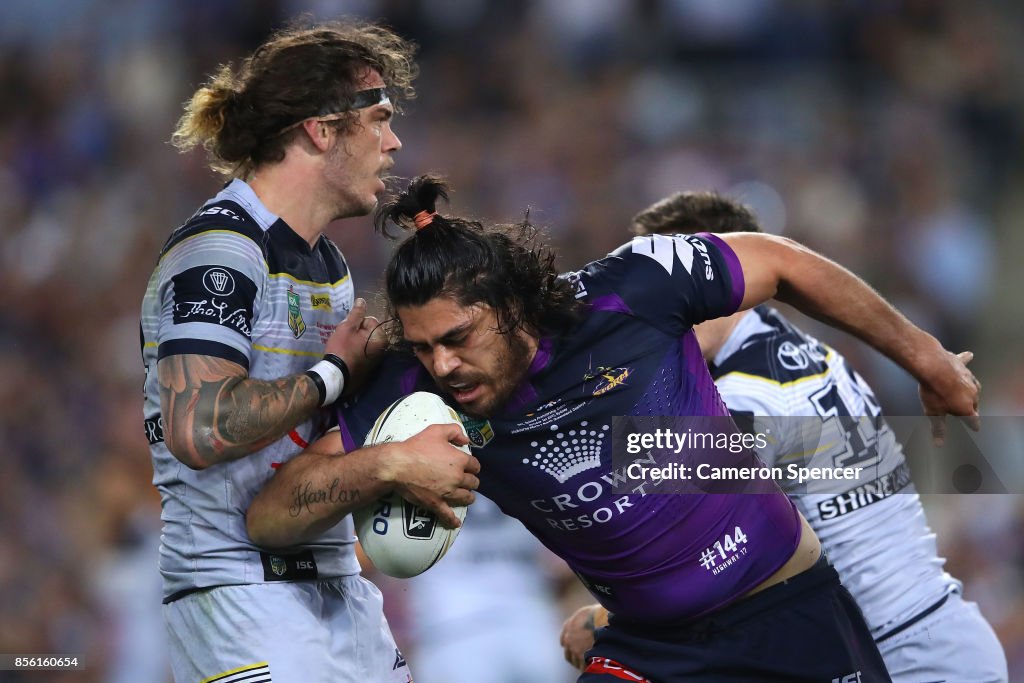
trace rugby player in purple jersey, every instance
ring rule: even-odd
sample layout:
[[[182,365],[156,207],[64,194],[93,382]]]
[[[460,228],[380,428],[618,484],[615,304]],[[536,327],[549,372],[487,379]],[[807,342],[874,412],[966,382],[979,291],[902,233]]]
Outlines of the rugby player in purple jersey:
[[[961,599],[963,585],[945,571],[901,446],[884,417],[872,390],[841,354],[807,334],[773,308],[765,304],[699,325],[694,330],[720,393],[733,415],[756,416],[760,431],[767,429],[776,437],[757,453],[767,466],[794,463],[831,467],[861,465],[874,474],[859,481],[835,482],[811,491],[791,479],[779,482],[817,534],[828,557],[862,611],[894,683],[971,680],[998,683],[1008,681],[1006,657],[995,633],[975,604]],[[761,232],[756,217],[746,206],[711,192],[679,192],[657,202],[635,215],[631,231],[639,235],[655,234]],[[582,669],[586,651],[593,646],[596,627],[607,619],[602,607],[595,605],[581,608],[564,623],[561,639],[567,661]],[[804,427],[818,420],[821,440],[811,445]],[[844,424],[844,438],[825,437],[830,422]],[[862,497],[863,489],[880,493]]]
[[[377,214],[381,228],[389,220],[417,232],[401,244],[387,268],[386,285],[400,340],[412,351],[387,356],[373,384],[354,402],[339,407],[340,427],[281,468],[248,509],[248,532],[259,544],[278,547],[312,540],[357,507],[326,495],[294,516],[289,514],[295,488],[331,491],[343,471],[345,489],[362,489],[361,501],[388,491],[387,483],[361,473],[379,453],[415,450],[415,441],[358,448],[378,414],[395,399],[419,388],[438,391],[460,410],[480,465],[479,489],[565,560],[613,617],[591,652],[580,681],[890,681],[861,613],[823,556],[818,538],[787,497],[771,481],[757,483],[754,494],[656,495],[617,492],[611,458],[612,416],[727,416],[691,327],[776,297],[852,332],[894,359],[920,380],[928,414],[977,416],[977,386],[963,362],[903,317],[853,274],[787,239],[756,234],[639,237],[579,271],[558,277],[551,252],[539,247],[528,224],[502,229],[435,213],[436,199],[447,196],[442,182],[423,176]],[[735,556],[723,569],[701,558],[718,542]]]

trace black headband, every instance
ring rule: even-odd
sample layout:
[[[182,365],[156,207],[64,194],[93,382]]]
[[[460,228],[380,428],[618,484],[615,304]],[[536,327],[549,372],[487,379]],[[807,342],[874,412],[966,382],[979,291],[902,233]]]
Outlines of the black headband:
[[[346,106],[332,105],[326,105],[319,110],[317,114],[307,117],[288,126],[275,133],[274,137],[281,135],[300,126],[309,119],[341,119],[345,113],[372,106],[390,104],[386,88],[382,87],[361,90],[356,92],[350,104]]]
[[[356,110],[372,106],[386,104],[390,104],[390,100],[388,96],[386,88],[381,87],[366,89],[356,92],[349,106],[326,105],[320,109],[315,116],[320,117],[327,116],[333,114]]]

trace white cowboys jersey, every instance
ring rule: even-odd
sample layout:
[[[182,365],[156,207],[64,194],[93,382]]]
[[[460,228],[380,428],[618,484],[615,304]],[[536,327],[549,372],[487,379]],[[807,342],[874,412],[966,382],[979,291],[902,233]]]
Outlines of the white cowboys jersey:
[[[873,633],[879,635],[903,623],[961,585],[943,570],[944,560],[938,556],[934,533],[929,529],[918,494],[913,487],[901,447],[885,420],[870,388],[836,351],[799,330],[772,308],[761,305],[743,316],[713,361],[712,370],[720,394],[733,414],[755,415],[758,432],[770,431],[769,448],[757,451],[768,466],[861,467],[872,474],[870,480],[816,482],[799,488],[795,481],[779,481],[817,533],[828,556],[860,606]]]
[[[236,179],[169,237],[148,285],[141,314],[141,343],[146,372],[144,417],[154,468],[154,484],[161,493],[163,530],[160,554],[165,602],[196,589],[224,585],[312,579],[356,574],[359,570],[353,549],[354,533],[349,517],[311,544],[282,553],[265,553],[253,545],[246,534],[245,516],[248,505],[279,465],[302,451],[301,442],[312,442],[324,432],[330,419],[326,410],[267,447],[245,457],[197,472],[180,463],[165,447],[156,368],[159,358],[180,354],[199,354],[227,359],[246,367],[251,378],[274,379],[304,372],[322,357],[325,340],[353,306],[353,287],[341,252],[324,236],[313,248],[280,218],[270,213],[247,184]]]

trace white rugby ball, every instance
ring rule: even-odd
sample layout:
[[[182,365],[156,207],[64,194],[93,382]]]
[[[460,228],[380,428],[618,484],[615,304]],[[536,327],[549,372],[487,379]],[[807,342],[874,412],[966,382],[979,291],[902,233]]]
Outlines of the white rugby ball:
[[[442,558],[457,536],[460,529],[448,529],[442,526],[433,513],[393,493],[378,500],[375,504],[356,510],[353,514],[356,533],[364,551],[377,568],[383,573],[396,578],[408,578],[424,572]],[[438,396],[428,392],[414,392],[395,402],[379,416],[363,445],[368,446],[404,440],[417,434],[430,425],[455,423],[465,432],[457,413]],[[466,519],[467,506],[452,506],[460,521]],[[469,446],[461,446],[462,450],[469,454]]]

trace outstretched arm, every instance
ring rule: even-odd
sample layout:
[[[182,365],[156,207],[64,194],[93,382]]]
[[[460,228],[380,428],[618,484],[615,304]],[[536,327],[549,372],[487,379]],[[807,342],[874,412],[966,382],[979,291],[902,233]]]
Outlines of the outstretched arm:
[[[265,547],[284,547],[305,542],[321,534],[336,524],[346,515],[393,491],[434,512],[445,526],[458,527],[460,522],[449,505],[468,505],[475,499],[472,490],[478,487],[479,461],[450,444],[469,443],[459,425],[431,425],[408,440],[358,449],[346,455],[339,431],[332,431],[281,467],[252,502],[247,513],[247,531],[255,544]]]
[[[733,233],[719,235],[736,253],[744,272],[745,290],[741,308],[749,308],[772,297],[789,304],[810,316],[855,335],[881,352],[905,369],[920,382],[922,400],[926,414],[933,417],[933,434],[940,444],[945,432],[942,417],[947,414],[966,417],[972,428],[978,429],[978,400],[980,385],[966,366],[973,356],[970,352],[957,355],[945,350],[934,337],[913,324],[861,279],[838,264],[787,238],[755,233]]]

